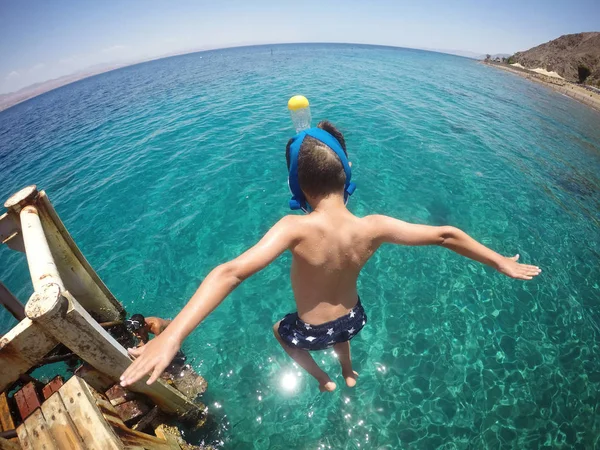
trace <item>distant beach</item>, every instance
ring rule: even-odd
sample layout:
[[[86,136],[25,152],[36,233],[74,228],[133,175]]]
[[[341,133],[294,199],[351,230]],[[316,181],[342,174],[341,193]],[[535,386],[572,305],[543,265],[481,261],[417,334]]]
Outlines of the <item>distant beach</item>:
[[[546,86],[556,91],[566,95],[576,100],[589,106],[600,112],[600,95],[597,91],[593,91],[582,86],[567,81],[557,76],[553,76],[554,72],[550,72],[544,73],[538,69],[534,70],[530,70],[525,68],[493,61],[482,61],[482,63],[496,68],[510,72]]]

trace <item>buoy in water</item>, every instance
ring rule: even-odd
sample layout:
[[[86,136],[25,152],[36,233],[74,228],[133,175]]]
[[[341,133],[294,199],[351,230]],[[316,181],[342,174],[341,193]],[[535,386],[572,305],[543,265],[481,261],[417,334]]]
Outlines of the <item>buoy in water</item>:
[[[307,98],[301,95],[297,95],[290,98],[288,102],[288,109],[289,109],[296,133],[298,133],[303,130],[310,128],[311,124],[311,119],[310,106],[309,102]]]

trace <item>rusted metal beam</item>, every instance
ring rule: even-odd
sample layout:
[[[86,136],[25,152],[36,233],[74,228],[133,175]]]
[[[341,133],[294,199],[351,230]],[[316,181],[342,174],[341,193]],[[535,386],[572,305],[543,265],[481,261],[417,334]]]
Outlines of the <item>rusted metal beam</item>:
[[[13,317],[19,321],[23,320],[26,316],[24,311],[24,307],[19,301],[8,289],[4,284],[0,282],[0,303],[10,312]]]
[[[20,216],[23,238],[25,245],[27,260],[34,290],[38,291],[48,284],[57,284],[63,292],[65,288],[59,274],[43,230],[38,211],[36,207],[27,204],[20,212]]]
[[[125,315],[124,309],[87,261],[67,230],[44,191],[40,191],[36,203],[47,240],[63,283],[67,291],[76,298],[93,317],[102,322],[122,320]]]
[[[9,210],[9,213],[19,214],[22,208],[26,206],[34,203],[38,195],[37,185],[30,185],[15,193],[4,202],[4,207]]]
[[[104,322],[122,320],[125,315],[125,310],[95,272],[83,255],[67,230],[44,191],[39,192],[33,184],[12,195],[5,203],[8,212],[0,217],[0,242],[7,244],[10,248],[31,254],[27,254],[34,290],[49,282],[59,284],[63,290],[68,291],[75,296],[94,318]],[[26,250],[26,238],[31,243]],[[37,242],[42,244],[38,249]]]
[[[4,204],[8,211],[0,217],[0,242],[7,245],[11,249],[22,252],[25,252],[23,240],[21,232],[20,221],[19,215],[22,208],[35,202],[39,194],[35,185],[30,185],[13,194],[12,196],[8,198]]]
[[[117,382],[120,376],[132,362],[125,349],[93,319],[87,311],[67,292],[62,292],[57,284],[47,284],[33,294],[26,306],[26,312],[27,316],[79,356],[79,357]],[[150,386],[146,384],[147,377],[145,377],[128,389],[147,395],[151,400],[165,412],[181,415],[192,415],[200,412],[198,407],[177,390],[160,380]]]

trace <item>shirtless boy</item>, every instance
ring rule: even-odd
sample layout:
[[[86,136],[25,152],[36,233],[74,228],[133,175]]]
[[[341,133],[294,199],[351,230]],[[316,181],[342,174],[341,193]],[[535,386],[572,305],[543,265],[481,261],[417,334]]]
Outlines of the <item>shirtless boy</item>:
[[[171,322],[170,320],[166,320],[158,317],[145,317],[140,314],[135,314],[125,321],[128,330],[135,335],[135,337],[140,341],[138,347],[146,344],[149,340],[149,333],[157,336],[161,334]]]
[[[360,332],[367,319],[356,289],[357,279],[363,266],[382,244],[387,243],[412,246],[437,245],[489,266],[510,277],[529,281],[541,272],[539,267],[517,263],[519,256],[505,257],[479,243],[460,230],[450,226],[432,226],[411,224],[383,215],[356,217],[346,207],[346,201],[354,189],[343,136],[330,122],[321,122],[318,126],[300,133],[289,141],[286,150],[290,188],[294,196],[289,205],[311,213],[304,215],[288,215],[275,224],[257,244],[236,258],[213,269],[183,309],[162,333],[142,347],[128,350],[136,359],[122,375],[121,384],[126,387],[149,374],[148,384],[153,383],[165,369],[178,351],[184,339],[244,280],[263,269],[288,249],[292,253],[291,282],[298,312],[286,316],[273,327],[275,337],[286,352],[318,382],[321,391],[333,391],[337,386],[316,363],[309,352],[333,347],[338,357],[346,384],[351,387],[355,385],[357,374],[353,371],[350,355],[350,340]]]

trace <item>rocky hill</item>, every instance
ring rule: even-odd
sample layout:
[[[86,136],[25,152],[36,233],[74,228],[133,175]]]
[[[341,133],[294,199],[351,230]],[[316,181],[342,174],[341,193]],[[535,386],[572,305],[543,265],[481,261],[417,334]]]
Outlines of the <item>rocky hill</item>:
[[[566,80],[576,82],[580,80],[580,73],[585,74],[590,71],[584,83],[596,85],[600,83],[600,32],[586,32],[576,34],[566,35],[523,52],[516,53],[510,59],[510,63],[519,63],[529,69],[541,68],[556,72]]]

